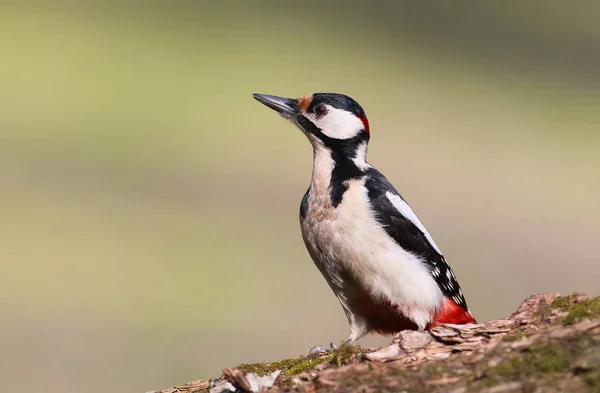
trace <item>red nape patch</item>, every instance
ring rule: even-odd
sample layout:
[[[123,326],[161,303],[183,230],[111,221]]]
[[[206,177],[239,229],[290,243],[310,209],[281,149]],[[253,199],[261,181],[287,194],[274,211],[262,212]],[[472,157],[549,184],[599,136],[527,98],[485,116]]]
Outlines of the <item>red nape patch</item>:
[[[354,115],[361,120],[365,128],[365,130],[370,137],[370,129],[368,119],[365,117],[360,116],[358,115]]]
[[[477,323],[475,319],[471,314],[466,311],[450,298],[446,298],[444,302],[442,310],[436,315],[431,323],[426,326],[426,331],[441,324],[456,324],[458,325],[472,323]]]

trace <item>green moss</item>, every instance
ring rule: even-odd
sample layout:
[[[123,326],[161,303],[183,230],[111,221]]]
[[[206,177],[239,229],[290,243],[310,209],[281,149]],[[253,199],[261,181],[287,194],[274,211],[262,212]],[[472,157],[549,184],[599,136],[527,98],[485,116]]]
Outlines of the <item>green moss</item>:
[[[284,375],[295,375],[305,371],[311,370],[318,365],[326,361],[330,360],[331,355],[327,355],[317,358],[306,358],[302,361],[299,362],[289,367],[288,369],[283,371]]]
[[[237,368],[245,372],[251,372],[258,375],[264,375],[269,374],[277,370],[282,370],[282,374],[288,376],[295,375],[311,369],[324,362],[332,360],[333,354],[329,353],[324,355],[315,354],[313,355],[303,356],[272,362],[248,363],[239,365]]]
[[[555,309],[560,309],[558,310],[566,311],[572,306],[574,302],[580,294],[576,293],[575,293],[568,296],[560,296],[555,299],[551,304],[551,307]]]
[[[350,345],[342,342],[337,349],[333,351],[331,360],[331,364],[341,366],[349,363],[350,358],[354,355],[364,352],[363,348],[357,345]]]
[[[237,368],[245,372],[251,372],[258,375],[264,375],[269,374],[277,370],[282,370],[282,374],[286,376],[296,375],[302,372],[310,370],[322,363],[329,362],[333,365],[340,366],[348,364],[351,357],[355,354],[364,352],[364,349],[359,346],[355,346],[342,343],[337,350],[323,354],[316,354],[286,359],[280,361],[270,362],[250,363],[240,364]]]
[[[510,381],[518,378],[521,373],[529,373],[528,369],[530,365],[526,364],[522,356],[512,356],[496,366],[486,370],[487,382],[491,385],[496,384],[498,381],[503,380]]]
[[[581,374],[577,370],[576,364],[582,359],[588,359],[600,349],[600,341],[593,335],[586,332],[574,337],[535,344],[516,355],[510,357],[496,366],[486,370],[487,380],[484,382],[488,387],[503,382],[519,380],[520,381],[536,380],[547,378],[551,381],[562,376]],[[593,361],[581,376],[590,387],[599,382],[600,369]]]
[[[549,349],[548,350],[540,349],[541,353],[525,352],[508,358],[498,365],[485,371],[486,378],[479,382],[481,387],[490,387],[514,381],[519,381],[523,382],[522,391],[527,392],[532,392],[541,386],[552,385],[556,379],[568,372],[570,364],[569,358],[564,358],[560,351]]]
[[[538,349],[534,346],[531,347],[531,351],[538,352],[530,356],[526,356],[527,360],[533,362],[532,366],[533,366],[535,370],[544,373],[554,373],[568,370],[572,359],[572,354],[568,353],[560,344],[551,344],[549,345],[545,345]]]
[[[584,374],[582,377],[583,381],[591,388],[593,392],[600,392],[600,370],[597,370],[597,371],[589,373]]]
[[[572,324],[588,318],[593,318],[600,317],[600,297],[597,297],[593,299],[587,299],[580,302],[572,305],[568,310],[569,314],[565,317],[564,322],[566,324]]]
[[[564,324],[573,324],[578,322],[587,318],[593,318],[600,317],[600,297],[592,298],[594,299],[586,298],[582,299],[583,295],[576,293],[568,296],[563,296],[557,297],[552,303],[550,308],[555,309],[568,313],[566,317],[562,320]]]

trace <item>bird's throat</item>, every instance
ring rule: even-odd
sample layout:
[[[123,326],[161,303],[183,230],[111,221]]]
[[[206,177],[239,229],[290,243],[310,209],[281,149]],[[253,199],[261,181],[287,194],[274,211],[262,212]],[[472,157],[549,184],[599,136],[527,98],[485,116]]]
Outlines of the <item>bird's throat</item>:
[[[311,183],[311,193],[320,194],[328,193],[330,199],[331,205],[335,208],[342,202],[344,194],[348,188],[348,181],[360,178],[364,176],[368,165],[364,159],[364,155],[357,154],[358,145],[352,152],[335,150],[322,146],[315,146],[313,157],[313,169]]]

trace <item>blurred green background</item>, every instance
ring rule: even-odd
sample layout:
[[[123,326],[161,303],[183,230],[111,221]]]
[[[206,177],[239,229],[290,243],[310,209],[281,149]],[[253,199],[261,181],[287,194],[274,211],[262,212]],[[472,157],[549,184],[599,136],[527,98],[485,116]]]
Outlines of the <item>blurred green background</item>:
[[[584,1],[567,7],[564,2],[359,2],[195,1],[161,2],[25,2],[0,5],[0,381],[3,389],[54,392],[141,392],[219,375],[221,368],[244,362],[276,359],[306,353],[311,346],[346,339],[348,331],[344,314],[304,249],[297,220],[299,202],[309,182],[312,154],[303,134],[251,98],[253,91],[295,97],[312,92],[343,92],[357,99],[368,113],[372,130],[369,161],[385,173],[413,206],[451,262],[474,313],[481,320],[502,317],[514,310],[521,300],[535,292],[599,292],[600,263],[597,253],[600,217],[600,31],[598,2]],[[372,337],[360,341],[364,345],[382,345],[388,339]]]

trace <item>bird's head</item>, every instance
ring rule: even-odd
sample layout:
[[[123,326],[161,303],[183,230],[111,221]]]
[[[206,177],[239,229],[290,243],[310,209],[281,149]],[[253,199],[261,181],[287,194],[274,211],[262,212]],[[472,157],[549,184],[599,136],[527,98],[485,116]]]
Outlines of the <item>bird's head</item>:
[[[263,94],[253,94],[255,99],[278,113],[299,127],[306,135],[314,147],[324,147],[334,150],[343,150],[350,151],[364,145],[365,153],[370,134],[369,124],[363,109],[356,101],[346,95],[333,93],[314,93],[295,99]]]

